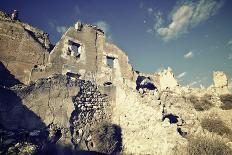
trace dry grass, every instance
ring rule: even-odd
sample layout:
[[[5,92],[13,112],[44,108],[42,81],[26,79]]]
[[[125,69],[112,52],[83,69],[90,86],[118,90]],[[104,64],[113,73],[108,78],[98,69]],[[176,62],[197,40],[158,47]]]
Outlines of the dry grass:
[[[229,139],[232,140],[232,130],[228,127],[225,125],[225,123],[220,120],[216,119],[208,118],[204,119],[201,122],[201,124],[202,128],[208,130],[210,132],[216,133],[217,134],[221,136],[224,136]]]
[[[230,94],[225,94],[227,95],[222,95],[221,94],[220,99],[223,104],[221,107],[221,109],[225,110],[229,110],[232,109],[232,95]]]
[[[93,147],[98,151],[102,153],[110,154],[114,154],[114,153],[122,151],[121,150],[121,141],[122,143],[121,134],[121,129],[119,126],[109,123],[104,123],[96,128],[93,134]]]
[[[193,96],[189,97],[190,102],[193,104],[194,108],[198,111],[203,111],[208,110],[213,107],[213,105],[211,101],[211,97],[210,95],[206,95],[204,96],[200,98],[199,98],[195,96]]]
[[[193,155],[230,155],[232,154],[232,150],[222,141],[223,140],[217,137],[210,137],[194,136],[196,137],[192,137],[188,138],[189,144],[188,142],[187,150],[188,154]]]

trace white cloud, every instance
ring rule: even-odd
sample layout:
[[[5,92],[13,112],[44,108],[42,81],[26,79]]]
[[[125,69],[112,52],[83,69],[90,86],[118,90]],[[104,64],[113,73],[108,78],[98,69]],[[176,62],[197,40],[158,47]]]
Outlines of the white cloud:
[[[231,38],[228,42],[228,45],[231,46],[232,44],[232,40]]]
[[[55,28],[55,22],[57,21],[49,21],[48,25],[53,29]]]
[[[187,85],[191,87],[192,86],[197,84],[199,82],[196,81],[194,81],[189,84]]]
[[[148,8],[147,10],[149,14],[152,14],[153,13],[153,9],[152,8]]]
[[[232,53],[229,53],[228,57],[226,57],[230,60],[232,60]]]
[[[166,27],[162,27],[158,28],[157,33],[166,41],[170,40],[171,39],[175,38],[182,34],[187,32],[187,29],[189,25],[191,18],[191,17],[193,13],[193,6],[183,5],[172,15],[172,22]]]
[[[149,29],[145,32],[152,34],[153,33],[153,29]]]
[[[187,73],[186,72],[182,72],[184,73],[181,73],[178,75],[177,76],[178,79],[180,79],[184,77],[184,75],[185,77]]]
[[[203,81],[201,80],[197,81],[194,81],[187,85],[189,86],[191,86],[189,87],[196,85],[201,83],[199,82]],[[202,85],[202,87],[203,87],[203,86]]]
[[[62,34],[67,31],[68,27],[66,26],[58,25],[56,20],[51,20],[53,21],[49,21],[49,23],[48,23],[50,27],[56,31],[57,32],[61,34]]]
[[[113,41],[113,37],[111,33],[110,32],[110,26],[107,22],[103,21],[98,21],[95,23],[93,24],[95,25],[104,31],[104,32],[106,36],[107,41],[112,42]]]
[[[185,59],[188,59],[193,58],[194,54],[191,50],[190,52],[186,53],[184,56]]]
[[[104,21],[98,21],[95,23],[94,24],[101,29],[106,33],[110,32],[109,31],[109,24]]]
[[[155,13],[154,11],[154,23],[155,21],[153,28],[156,32],[162,25],[164,21],[163,22],[162,13],[160,11],[156,11]]]
[[[221,8],[224,3],[224,1],[222,0],[201,0],[196,4],[194,13],[193,13],[191,22],[192,26],[195,26],[202,22],[206,21],[208,18],[216,14],[219,9]]]
[[[161,25],[156,29],[157,34],[163,38],[166,41],[177,38],[183,34],[188,32],[189,29],[198,25],[217,13],[217,11],[221,8],[223,4],[223,0],[199,0],[196,2],[191,2],[185,3],[177,7],[175,7],[175,10],[171,12],[171,22],[169,25],[165,26],[161,26]]]
[[[68,27],[64,26],[56,26],[56,31],[61,34],[65,33],[67,31]]]

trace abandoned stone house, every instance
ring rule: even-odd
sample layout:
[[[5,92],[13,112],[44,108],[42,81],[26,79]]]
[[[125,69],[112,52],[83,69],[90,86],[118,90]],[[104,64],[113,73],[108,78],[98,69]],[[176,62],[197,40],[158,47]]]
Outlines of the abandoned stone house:
[[[103,31],[91,25],[84,24],[77,22],[75,26],[68,29],[54,48],[50,51],[50,45],[47,34],[27,24],[22,23],[18,21],[5,18],[2,17],[0,25],[0,35],[1,39],[0,46],[1,53],[0,58],[1,61],[22,83],[27,84],[31,81],[33,81],[43,77],[47,77],[53,74],[68,74],[73,76],[77,75],[81,75],[83,79],[88,79],[97,83],[102,84],[106,82],[114,83],[118,81],[134,80],[135,76],[131,66],[128,62],[128,57],[124,52],[115,45],[106,42]]]
[[[54,47],[50,43],[48,36],[48,34],[40,30],[18,20],[18,11],[16,10],[12,13],[11,17],[1,11],[0,16],[0,41],[0,60],[7,69],[22,83],[27,84],[40,78],[52,76],[54,74],[67,74],[73,77],[79,77],[83,79],[90,80],[100,85],[109,84],[117,85],[123,83],[135,89],[136,87],[136,81],[139,76],[143,76],[150,79],[156,86],[159,90],[172,89],[179,85],[170,68],[161,72],[152,74],[145,74],[134,71],[132,67],[129,63],[128,56],[117,46],[111,43],[107,42],[103,31],[95,26],[82,23],[79,21],[73,26],[68,29]],[[225,88],[224,92],[228,92]]]
[[[88,79],[95,82],[99,84],[103,84],[106,82],[115,83],[119,81],[128,80],[133,80],[134,76],[134,73],[131,66],[128,62],[128,58],[126,54],[120,49],[115,45],[106,42],[105,39],[104,32],[91,25],[82,25],[79,21],[74,27],[70,27],[64,34],[61,39],[50,53],[48,62],[50,65],[50,69],[52,73],[80,75],[85,79]]]

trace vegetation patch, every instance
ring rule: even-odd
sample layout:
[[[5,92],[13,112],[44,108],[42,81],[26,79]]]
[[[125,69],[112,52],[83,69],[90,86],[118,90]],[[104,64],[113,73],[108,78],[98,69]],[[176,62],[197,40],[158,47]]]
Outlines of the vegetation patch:
[[[92,140],[89,145],[90,149],[92,146],[93,150],[93,151],[97,151],[103,153],[110,154],[114,154],[121,151],[122,140],[121,135],[121,128],[118,126],[114,124],[108,123],[103,123],[103,124],[98,126],[95,130],[92,135],[93,135]]]
[[[229,110],[232,109],[232,95],[230,94],[225,94],[227,95],[222,95],[221,94],[220,99],[223,104],[221,107],[221,109],[225,110]]]
[[[232,140],[232,130],[228,127],[225,125],[225,123],[220,120],[216,119],[208,118],[207,119],[203,119],[201,122],[201,124],[202,128],[208,130],[210,132],[212,132],[218,134],[218,135],[227,137],[228,139]]]
[[[198,98],[200,97],[193,96],[189,97],[190,102],[193,104],[194,108],[198,111],[203,111],[208,110],[214,106],[212,102],[211,101],[211,95],[203,95],[205,96]]]
[[[220,139],[219,139],[216,137],[205,137],[198,136],[194,137],[190,137],[188,138],[189,144],[188,142],[187,150],[190,155],[230,155],[232,154],[232,150]]]

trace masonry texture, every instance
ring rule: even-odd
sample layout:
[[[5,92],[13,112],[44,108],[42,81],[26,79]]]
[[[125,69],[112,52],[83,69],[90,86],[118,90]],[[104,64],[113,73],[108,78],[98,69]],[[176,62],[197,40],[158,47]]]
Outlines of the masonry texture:
[[[214,83],[208,88],[191,88],[187,86],[181,86],[176,79],[170,67],[159,72],[149,74],[141,73],[133,69],[125,52],[114,44],[107,42],[103,31],[95,26],[78,22],[67,30],[55,46],[51,45],[48,34],[17,19],[18,12],[14,11],[12,15],[0,12],[0,120],[0,154],[94,154],[98,153],[109,154],[152,154],[156,155],[191,154],[231,154],[232,144],[232,95],[229,90],[227,77],[221,70],[213,73]]]

